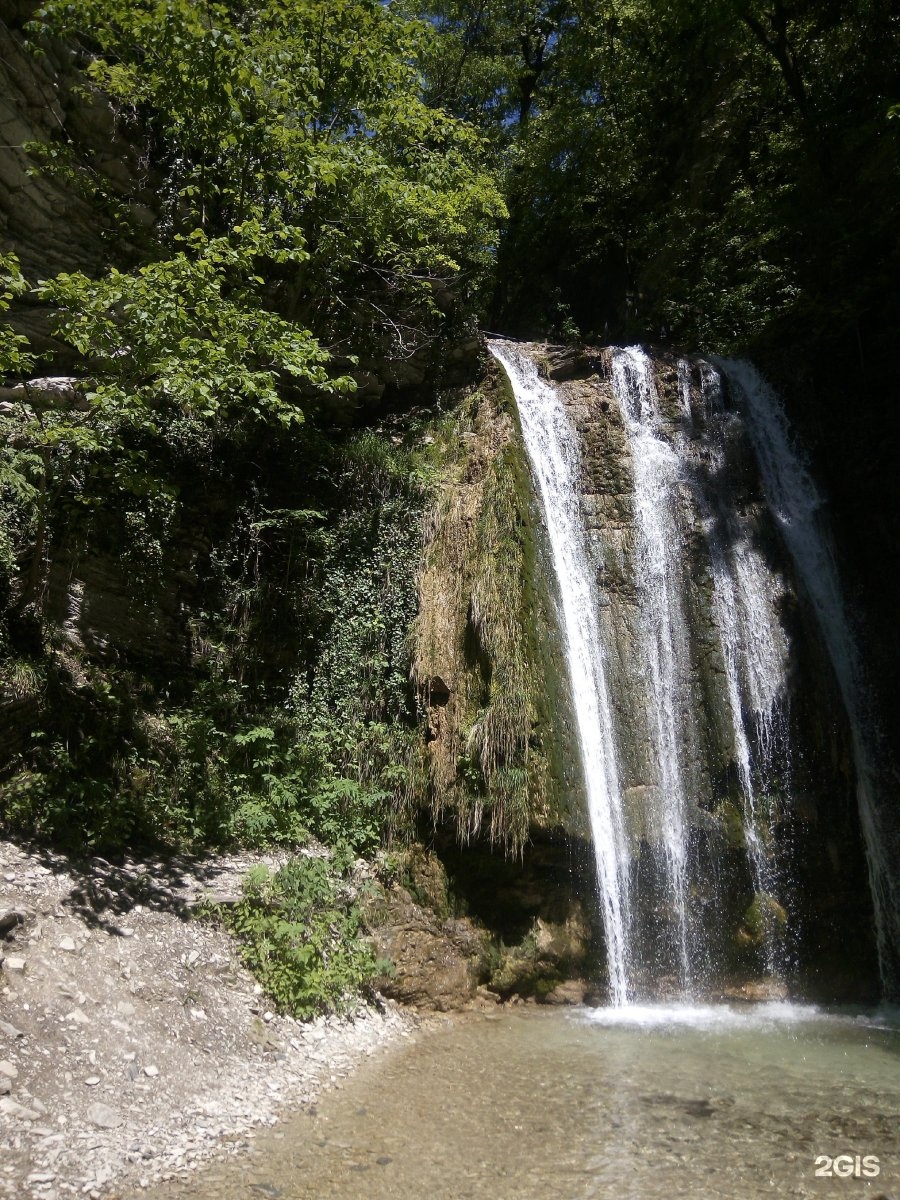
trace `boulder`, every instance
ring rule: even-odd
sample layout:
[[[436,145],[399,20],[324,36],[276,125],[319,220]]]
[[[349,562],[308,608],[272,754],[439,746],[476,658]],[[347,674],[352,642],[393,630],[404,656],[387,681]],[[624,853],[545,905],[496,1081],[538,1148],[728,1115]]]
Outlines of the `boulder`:
[[[541,997],[541,1003],[553,1005],[578,1005],[584,1003],[590,990],[589,986],[584,980],[576,979],[571,979],[562,982]]]
[[[75,408],[86,412],[90,407],[83,393],[84,382],[73,376],[52,376],[35,378],[8,386],[0,386],[0,401],[12,407],[7,411],[15,411],[16,405],[23,404],[33,409],[60,408]]]
[[[388,997],[420,1009],[443,1012],[466,1008],[475,1000],[479,984],[485,979],[488,954],[487,935],[467,919],[440,919],[417,903],[405,888],[395,885],[386,896],[375,934],[376,944],[380,955],[391,963],[391,970],[378,982],[379,990]]]
[[[94,1125],[103,1129],[113,1129],[122,1124],[122,1116],[115,1110],[100,1101],[89,1106],[86,1112],[87,1119]]]
[[[20,925],[24,924],[25,918],[21,912],[14,910],[0,911],[0,940],[4,939],[10,936]]]

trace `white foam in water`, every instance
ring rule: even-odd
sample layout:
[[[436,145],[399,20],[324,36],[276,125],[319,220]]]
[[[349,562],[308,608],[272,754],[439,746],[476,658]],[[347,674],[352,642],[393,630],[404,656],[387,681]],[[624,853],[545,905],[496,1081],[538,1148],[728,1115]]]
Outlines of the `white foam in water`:
[[[579,1017],[590,1023],[603,1026],[645,1029],[683,1028],[704,1031],[743,1029],[760,1029],[776,1025],[793,1025],[818,1021],[850,1020],[827,1012],[814,1005],[775,1001],[766,1003],[738,1006],[724,1004],[714,1005],[666,1004],[629,1005],[580,1010]]]
[[[877,1028],[886,1028],[900,1032],[900,1005],[887,1003],[881,1005],[874,1013],[858,1014],[855,1019],[857,1023]]]

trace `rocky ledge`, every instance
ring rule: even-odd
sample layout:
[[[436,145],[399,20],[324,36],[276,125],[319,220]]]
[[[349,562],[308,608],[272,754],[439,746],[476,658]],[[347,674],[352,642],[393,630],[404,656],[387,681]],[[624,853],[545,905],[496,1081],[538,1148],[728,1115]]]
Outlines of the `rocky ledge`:
[[[275,1124],[280,1112],[308,1105],[387,1043],[410,1034],[418,1020],[392,1003],[360,1008],[350,1019],[321,1018],[305,1024],[269,1011],[259,987],[240,964],[232,937],[209,922],[189,919],[200,900],[236,897],[243,873],[259,858],[236,857],[113,865],[99,858],[79,866],[60,856],[0,842],[0,1197],[109,1197],[185,1174],[201,1162],[234,1154],[249,1146],[256,1127]]]

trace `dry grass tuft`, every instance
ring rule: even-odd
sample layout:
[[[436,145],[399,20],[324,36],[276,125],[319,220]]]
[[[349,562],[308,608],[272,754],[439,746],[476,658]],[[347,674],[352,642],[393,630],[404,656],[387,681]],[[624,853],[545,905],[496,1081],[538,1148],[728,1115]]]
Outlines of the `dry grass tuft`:
[[[418,806],[425,795],[436,820],[452,812],[460,839],[465,842],[485,829],[490,839],[511,854],[521,853],[533,814],[544,806],[548,766],[535,741],[540,675],[529,646],[534,621],[528,582],[533,566],[533,536],[530,517],[531,483],[505,380],[495,373],[482,390],[471,395],[460,409],[456,428],[447,434],[443,449],[446,465],[442,487],[428,523],[420,582],[419,613],[414,627],[412,678],[421,702],[425,730],[420,767],[414,776],[409,803]]]

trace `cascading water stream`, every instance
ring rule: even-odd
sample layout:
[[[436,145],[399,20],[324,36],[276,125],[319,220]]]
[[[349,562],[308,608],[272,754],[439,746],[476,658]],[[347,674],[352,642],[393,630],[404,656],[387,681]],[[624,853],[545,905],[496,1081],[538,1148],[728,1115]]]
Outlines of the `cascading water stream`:
[[[850,725],[856,767],[858,804],[874,905],[881,972],[887,995],[897,994],[897,960],[900,955],[900,897],[891,850],[897,843],[896,831],[888,828],[876,801],[879,764],[873,722],[867,710],[860,659],[846,611],[831,539],[819,515],[824,502],[800,455],[794,447],[778,397],[749,363],[723,360],[721,367],[743,403],[748,427],[759,463],[765,494],[813,608],[830,657]]]
[[[678,938],[678,967],[682,989],[691,987],[691,970],[688,895],[688,842],[687,799],[681,758],[685,732],[679,725],[686,720],[685,685],[688,638],[681,601],[682,583],[681,543],[677,515],[680,462],[671,444],[660,435],[660,416],[650,359],[639,347],[613,351],[612,380],[628,433],[633,471],[636,538],[635,568],[642,628],[640,642],[643,673],[647,681],[650,730],[658,773],[660,838]]]
[[[685,474],[693,480],[695,497],[709,553],[713,587],[713,612],[722,651],[737,770],[744,801],[744,836],[756,894],[772,895],[775,890],[774,868],[767,843],[771,841],[771,814],[760,814],[756,780],[768,778],[787,677],[787,644],[773,601],[781,593],[772,571],[752,544],[752,534],[733,505],[712,501],[691,466],[690,440],[683,435],[674,440],[683,458]],[[724,410],[720,375],[713,367],[700,363],[700,400],[703,422],[703,467],[715,479],[726,475],[728,427],[741,421],[738,414]],[[679,365],[683,412],[686,407],[688,429],[693,432],[690,404],[690,366],[682,360]],[[770,929],[763,930],[767,972],[773,976],[779,967],[776,942]]]
[[[616,1005],[628,1003],[630,984],[630,934],[629,883],[630,863],[612,715],[592,567],[587,553],[580,502],[580,441],[556,390],[541,380],[535,364],[526,351],[509,342],[491,341],[488,348],[507,372],[515,394],[525,445],[542,506],[555,574],[559,585],[562,632],[576,718],[605,930],[611,1001]]]
[[[866,708],[858,654],[849,629],[830,540],[820,520],[821,499],[793,446],[778,401],[750,366],[722,364],[737,403],[725,406],[720,370],[704,362],[679,361],[674,396],[658,393],[654,363],[638,346],[611,351],[611,383],[623,421],[607,427],[612,441],[624,431],[632,492],[626,526],[632,541],[604,543],[632,572],[624,581],[610,574],[605,595],[598,594],[596,557],[589,545],[582,491],[581,437],[560,389],[542,379],[528,347],[496,339],[489,347],[511,380],[558,585],[560,620],[591,824],[612,1002],[620,1006],[634,1000],[648,966],[664,988],[674,965],[683,994],[705,981],[722,934],[717,918],[718,882],[696,874],[716,851],[707,840],[734,797],[743,805],[743,838],[747,868],[755,903],[745,916],[771,976],[784,972],[780,887],[786,882],[781,821],[793,774],[787,740],[790,646],[781,615],[790,584],[775,565],[758,494],[747,488],[747,438],[758,459],[764,494],[819,623],[852,731],[861,822],[866,844],[883,976],[891,993],[891,947],[900,945],[897,891],[890,860],[893,835],[876,803],[880,765]]]

